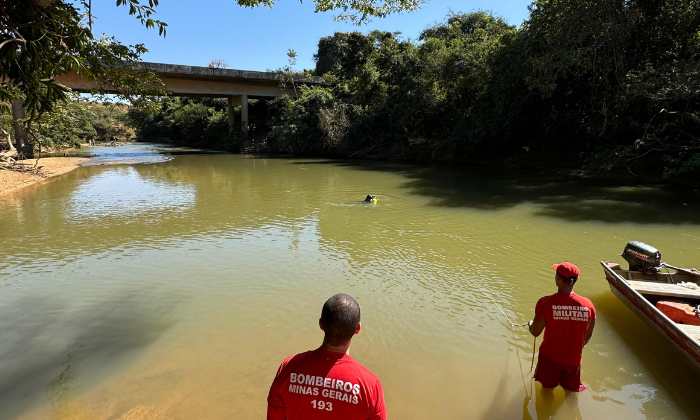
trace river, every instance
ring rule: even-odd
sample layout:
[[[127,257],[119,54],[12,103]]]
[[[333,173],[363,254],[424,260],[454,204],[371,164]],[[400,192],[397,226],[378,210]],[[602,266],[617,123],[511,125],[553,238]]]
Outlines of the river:
[[[586,185],[549,179],[490,175],[396,165],[305,159],[283,159],[217,154],[176,154],[171,161],[144,145],[125,146],[112,153],[121,164],[90,166],[0,201],[0,418],[41,419],[249,419],[264,417],[267,390],[279,363],[287,355],[316,347],[322,338],[317,322],[324,299],[337,292],[352,293],[362,305],[363,331],[354,339],[351,354],[381,376],[391,419],[539,418],[698,418],[698,372],[656,332],[650,330],[610,293],[598,262],[602,259],[617,259],[627,240],[642,240],[657,246],[671,264],[691,266],[700,264],[700,214],[697,201],[651,187]],[[547,401],[528,379],[533,338],[522,328],[511,328],[503,313],[516,323],[530,320],[536,299],[555,290],[550,264],[566,259],[578,263],[583,272],[576,291],[591,298],[600,312],[595,334],[584,352],[582,377],[589,389],[574,399],[558,391]],[[360,203],[368,192],[380,196],[376,206]]]

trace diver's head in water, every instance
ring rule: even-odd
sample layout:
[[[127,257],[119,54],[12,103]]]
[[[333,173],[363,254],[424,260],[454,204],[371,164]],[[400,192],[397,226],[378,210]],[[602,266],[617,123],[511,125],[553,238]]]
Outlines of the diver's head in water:
[[[372,203],[377,201],[377,197],[373,195],[369,194],[368,194],[364,200],[365,203]]]

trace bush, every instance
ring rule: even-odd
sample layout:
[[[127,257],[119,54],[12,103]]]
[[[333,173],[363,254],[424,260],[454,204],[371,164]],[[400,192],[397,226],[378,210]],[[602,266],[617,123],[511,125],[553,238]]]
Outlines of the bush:
[[[240,147],[240,139],[236,132],[230,132],[228,123],[227,102],[221,99],[179,98],[164,97],[152,102],[134,104],[128,111],[128,121],[136,130],[139,139],[149,141],[157,141],[189,146],[225,150],[238,151]]]

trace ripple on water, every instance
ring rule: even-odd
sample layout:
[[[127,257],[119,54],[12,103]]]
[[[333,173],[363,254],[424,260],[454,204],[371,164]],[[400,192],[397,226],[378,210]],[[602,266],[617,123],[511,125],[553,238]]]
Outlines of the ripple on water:
[[[580,410],[586,418],[684,417],[696,400],[690,377],[661,342],[651,346],[647,327],[626,322],[616,326],[612,322],[632,317],[609,293],[597,265],[598,258],[617,255],[626,237],[645,237],[684,264],[697,257],[698,226],[671,227],[562,221],[519,199],[505,207],[472,205],[472,199],[443,204],[401,174],[362,170],[352,165],[297,165],[285,159],[253,159],[221,155],[213,156],[183,156],[165,164],[82,169],[43,186],[10,206],[0,205],[0,216],[15,226],[2,239],[8,254],[0,258],[0,356],[0,374],[0,383],[32,388],[30,395],[46,395],[46,382],[77,391],[60,395],[63,403],[83,402],[97,411],[86,418],[119,418],[125,415],[149,415],[161,409],[164,417],[199,418],[205,406],[213,418],[228,418],[240,406],[243,419],[264,417],[264,397],[278,361],[288,354],[315,346],[321,336],[316,322],[322,300],[339,291],[355,294],[363,308],[363,331],[353,343],[353,355],[381,375],[393,418],[516,418],[523,413],[521,394],[530,362],[532,339],[525,329],[509,325],[528,321],[537,298],[553,291],[551,263],[567,257],[583,265],[582,293],[593,298],[600,311],[600,323],[584,357],[584,379],[592,391],[580,399]],[[359,203],[367,192],[380,194],[380,203],[370,206]],[[0,395],[3,411],[22,390]],[[38,383],[20,380],[39,367]],[[98,364],[110,372],[100,376]]]

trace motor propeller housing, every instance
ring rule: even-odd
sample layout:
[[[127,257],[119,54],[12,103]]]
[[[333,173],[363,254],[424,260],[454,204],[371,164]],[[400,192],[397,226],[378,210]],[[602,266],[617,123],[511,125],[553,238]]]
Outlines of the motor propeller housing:
[[[621,255],[628,263],[630,271],[653,272],[658,272],[662,265],[661,254],[655,247],[640,241],[629,241],[626,245]]]

